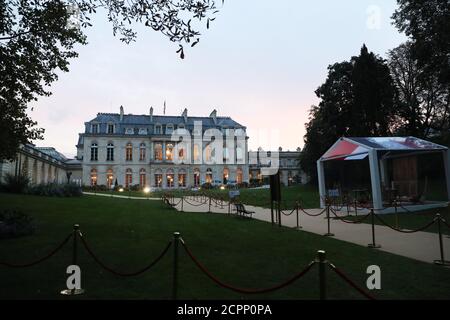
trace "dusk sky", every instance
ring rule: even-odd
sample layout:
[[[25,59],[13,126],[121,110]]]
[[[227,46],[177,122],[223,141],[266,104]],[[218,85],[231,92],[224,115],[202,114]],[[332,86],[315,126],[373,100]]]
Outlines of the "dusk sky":
[[[144,114],[153,106],[156,114],[162,114],[164,99],[167,105],[166,115],[180,115],[184,108],[188,108],[188,115],[207,116],[216,108],[219,116],[229,116],[248,128],[249,148],[255,151],[260,145],[266,150],[279,148],[294,150],[303,146],[304,125],[307,120],[310,106],[319,102],[313,91],[326,80],[327,65],[345,60],[358,53],[363,43],[372,51],[386,58],[386,52],[406,40],[391,23],[391,16],[396,7],[396,0],[347,0],[343,1],[321,0],[312,1],[286,0],[226,0],[224,6],[218,0],[220,11],[209,30],[203,30],[200,42],[196,47],[185,49],[186,58],[182,61],[176,52],[178,45],[171,42],[161,34],[137,25],[138,39],[128,46],[112,35],[112,28],[105,16],[98,13],[91,28],[87,29],[88,45],[76,47],[80,57],[71,61],[70,72],[61,74],[59,79],[51,88],[52,96],[40,99],[30,116],[46,129],[45,140],[35,142],[39,146],[51,146],[69,156],[75,156],[78,134],[84,130],[84,122],[93,119],[98,112],[119,112],[120,105],[124,106],[125,113]]]

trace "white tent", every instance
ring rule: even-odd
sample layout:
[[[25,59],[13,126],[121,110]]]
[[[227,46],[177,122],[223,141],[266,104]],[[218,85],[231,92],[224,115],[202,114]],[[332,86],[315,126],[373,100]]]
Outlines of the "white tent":
[[[325,206],[324,200],[327,194],[325,181],[324,162],[328,161],[337,160],[343,161],[369,159],[371,185],[373,205],[373,209],[383,209],[382,188],[382,184],[386,185],[387,170],[386,165],[386,161],[389,157],[400,156],[408,156],[429,153],[434,153],[438,152],[442,153],[445,171],[448,199],[450,202],[450,152],[448,148],[431,142],[413,137],[367,137],[363,138],[343,137],[338,140],[317,162],[317,166],[320,198],[321,198],[321,207]]]

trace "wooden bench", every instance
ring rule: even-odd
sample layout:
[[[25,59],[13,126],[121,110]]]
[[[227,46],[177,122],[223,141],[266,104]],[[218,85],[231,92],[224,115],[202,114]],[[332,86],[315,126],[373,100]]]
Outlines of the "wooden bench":
[[[239,203],[235,203],[235,206],[237,215],[248,216],[252,217],[252,214],[256,213],[253,211],[249,211],[245,208],[243,204]]]

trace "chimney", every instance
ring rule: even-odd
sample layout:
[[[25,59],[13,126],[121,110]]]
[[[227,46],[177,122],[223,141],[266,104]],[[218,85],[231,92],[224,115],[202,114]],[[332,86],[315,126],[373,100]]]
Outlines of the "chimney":
[[[215,108],[211,113],[209,117],[212,118],[215,124],[217,123],[217,111]]]
[[[153,107],[150,107],[149,113],[150,117],[150,122],[153,122]]]
[[[120,107],[120,121],[123,121],[124,110],[122,104]]]
[[[188,110],[189,109],[185,108],[182,114],[182,116],[184,119],[185,123],[187,123],[187,116]]]

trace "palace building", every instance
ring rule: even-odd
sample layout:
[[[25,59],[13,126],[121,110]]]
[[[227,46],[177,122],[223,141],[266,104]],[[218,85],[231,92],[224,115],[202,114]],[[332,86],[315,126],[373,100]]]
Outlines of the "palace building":
[[[85,123],[85,131],[79,135],[77,147],[77,158],[82,163],[82,185],[105,185],[109,187],[120,185],[126,187],[137,185],[141,187],[162,188],[179,188],[196,187],[208,183],[215,185],[224,184],[239,184],[249,181],[249,170],[247,158],[247,143],[246,128],[229,117],[218,117],[215,109],[208,117],[198,117],[188,116],[187,109],[179,116],[154,115],[152,107],[147,115],[124,114],[124,109],[120,106],[120,113],[98,113],[94,119]],[[230,135],[239,132],[243,139],[238,139]]]

